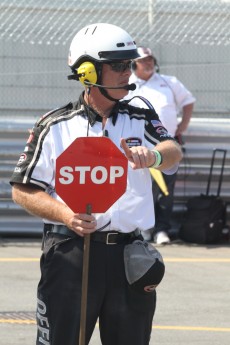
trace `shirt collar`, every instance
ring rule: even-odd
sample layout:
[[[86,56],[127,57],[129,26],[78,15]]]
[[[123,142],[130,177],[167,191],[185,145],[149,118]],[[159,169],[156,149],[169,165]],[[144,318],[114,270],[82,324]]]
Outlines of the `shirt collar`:
[[[84,108],[85,112],[84,112],[87,116],[89,120],[90,125],[92,126],[96,123],[94,122],[102,122],[102,117],[91,107],[85,102],[84,97],[84,93],[83,91],[79,98],[79,102]],[[116,123],[119,111],[119,102],[117,102],[114,106],[111,112],[109,117],[112,118],[112,122],[114,126]]]

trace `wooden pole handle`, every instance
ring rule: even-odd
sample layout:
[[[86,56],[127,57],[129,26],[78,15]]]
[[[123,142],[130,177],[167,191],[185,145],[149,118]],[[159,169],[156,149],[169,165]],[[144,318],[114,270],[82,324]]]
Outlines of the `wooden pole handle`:
[[[87,309],[87,304],[88,284],[89,260],[90,246],[90,234],[86,234],[85,236],[84,234],[84,243],[83,260],[82,281],[82,285],[81,306],[80,324],[79,345],[85,345],[85,333],[86,329]],[[86,214],[91,214],[92,210],[91,206],[92,205],[88,204],[86,210]]]

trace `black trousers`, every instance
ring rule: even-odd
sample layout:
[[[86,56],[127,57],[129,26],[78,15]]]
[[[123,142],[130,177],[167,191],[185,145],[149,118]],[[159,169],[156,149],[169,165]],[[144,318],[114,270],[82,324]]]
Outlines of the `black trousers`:
[[[169,193],[169,195],[164,195],[162,191],[160,189],[155,181],[153,181],[152,185],[153,195],[155,207],[155,222],[154,233],[156,233],[162,231],[168,232],[168,231],[171,227],[171,219],[173,210],[174,196],[174,192],[177,175],[177,173],[170,175],[163,174],[164,179]]]
[[[135,301],[131,304],[128,300],[129,289],[124,270],[123,250],[126,243],[111,245],[90,241],[90,253],[88,287],[87,319],[86,326],[86,344],[89,343],[97,321],[99,322],[101,341],[103,345],[148,345],[150,340],[153,316],[155,311],[156,295],[151,293],[149,302],[153,306],[150,311],[141,311],[136,308]],[[38,287],[37,322],[37,345],[78,345],[80,322],[81,293],[83,250],[83,239],[79,237],[75,238],[68,238],[60,234],[47,233],[44,244],[44,248],[40,263],[41,269],[41,278]]]

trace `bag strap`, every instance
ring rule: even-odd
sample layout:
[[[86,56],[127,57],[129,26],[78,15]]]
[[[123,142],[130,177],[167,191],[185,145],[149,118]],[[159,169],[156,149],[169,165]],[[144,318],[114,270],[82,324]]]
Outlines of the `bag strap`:
[[[223,174],[225,163],[226,156],[227,150],[223,149],[214,149],[213,152],[212,156],[210,169],[207,186],[206,195],[209,195],[211,181],[213,176],[213,171],[216,155],[217,152],[222,152],[223,156],[222,155],[221,167],[219,179],[217,192],[216,196],[219,196],[220,194],[221,186],[222,184]]]

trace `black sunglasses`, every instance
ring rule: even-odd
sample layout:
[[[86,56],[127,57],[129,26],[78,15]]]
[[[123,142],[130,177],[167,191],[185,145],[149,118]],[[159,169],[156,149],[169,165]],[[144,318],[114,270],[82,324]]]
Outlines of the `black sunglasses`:
[[[110,65],[111,69],[115,72],[124,72],[129,69],[129,70],[131,69],[132,61],[127,61],[129,62],[116,62],[110,63],[112,62],[105,62]]]

